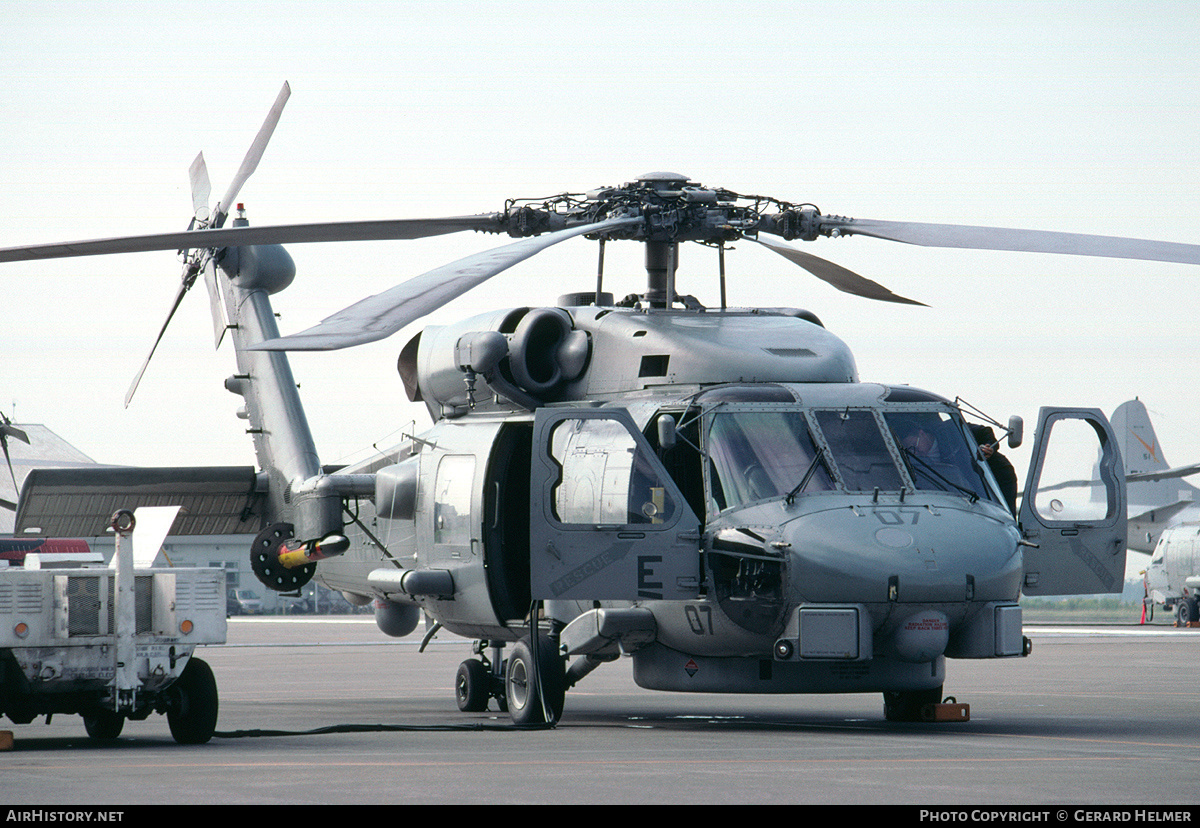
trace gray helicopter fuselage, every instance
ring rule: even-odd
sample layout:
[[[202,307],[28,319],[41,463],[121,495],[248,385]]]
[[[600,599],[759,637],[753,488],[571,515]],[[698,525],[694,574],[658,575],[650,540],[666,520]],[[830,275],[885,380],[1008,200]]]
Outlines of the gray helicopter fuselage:
[[[385,457],[344,471],[378,476],[375,502],[359,501],[359,531],[350,525],[351,550],[319,567],[317,578],[342,592],[416,604],[454,634],[510,642],[527,633],[531,600],[542,600],[574,654],[610,657],[615,650],[633,653],[637,681],[647,687],[732,692],[816,692],[930,688],[942,684],[944,656],[991,657],[1023,655],[1018,601],[1023,573],[1018,528],[952,402],[920,390],[858,382],[851,351],[836,337],[797,311],[662,311],[587,307],[502,311],[422,333],[415,356],[416,393],[438,418],[432,429]],[[456,343],[483,330],[506,335],[511,376],[468,392]],[[940,456],[922,462],[908,457],[898,435],[913,419],[939,431]],[[527,411],[491,391],[511,381],[542,397],[536,411]],[[601,620],[615,626],[607,638],[578,632]],[[657,423],[671,419],[669,446]]]

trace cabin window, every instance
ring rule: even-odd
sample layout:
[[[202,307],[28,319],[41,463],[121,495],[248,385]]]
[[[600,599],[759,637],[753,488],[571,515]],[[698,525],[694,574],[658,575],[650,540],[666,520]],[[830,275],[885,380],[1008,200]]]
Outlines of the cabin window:
[[[715,512],[758,501],[786,495],[802,481],[813,464],[818,464],[804,490],[810,492],[832,489],[833,485],[826,468],[820,460],[802,412],[798,411],[733,411],[714,414],[708,433],[709,487]]]
[[[466,455],[448,455],[440,459],[437,471],[434,508],[434,543],[465,546],[470,544],[470,530],[471,500],[475,469],[475,457]]]
[[[676,504],[667,487],[648,456],[621,422],[602,418],[564,419],[555,426],[551,438],[551,456],[561,469],[553,490],[554,516],[564,524],[621,525],[667,523],[675,516]]]

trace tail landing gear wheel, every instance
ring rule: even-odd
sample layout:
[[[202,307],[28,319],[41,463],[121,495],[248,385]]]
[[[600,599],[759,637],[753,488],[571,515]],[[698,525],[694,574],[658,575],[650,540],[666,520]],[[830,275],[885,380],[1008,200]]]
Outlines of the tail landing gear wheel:
[[[89,737],[93,739],[108,741],[116,739],[122,731],[125,721],[125,716],[114,711],[102,709],[99,709],[83,714],[84,726]]]
[[[924,705],[941,703],[943,687],[939,687],[927,690],[911,691],[887,691],[883,692],[885,717],[887,721],[901,721],[908,722],[923,721],[921,712]]]
[[[479,659],[467,659],[460,664],[456,675],[455,686],[455,694],[458,707],[462,712],[481,712],[486,711],[488,704],[491,674],[487,667]]]
[[[218,696],[216,683],[211,668],[203,661],[194,657],[189,660],[179,678],[171,688],[173,696],[167,715],[170,731],[175,741],[181,744],[203,744],[208,742],[214,734],[218,715]]]
[[[538,635],[535,660],[533,643],[528,636],[521,639],[513,648],[508,658],[505,683],[507,705],[510,716],[515,724],[556,723],[561,716],[565,701],[565,674],[564,663],[555,644],[548,636]]]

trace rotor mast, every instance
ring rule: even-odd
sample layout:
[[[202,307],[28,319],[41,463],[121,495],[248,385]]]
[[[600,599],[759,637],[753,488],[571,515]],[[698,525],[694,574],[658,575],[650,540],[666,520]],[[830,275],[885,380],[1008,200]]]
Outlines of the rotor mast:
[[[675,279],[678,255],[678,242],[648,241],[645,244],[645,265],[647,273],[647,286],[646,301],[651,308],[669,309],[675,300]]]

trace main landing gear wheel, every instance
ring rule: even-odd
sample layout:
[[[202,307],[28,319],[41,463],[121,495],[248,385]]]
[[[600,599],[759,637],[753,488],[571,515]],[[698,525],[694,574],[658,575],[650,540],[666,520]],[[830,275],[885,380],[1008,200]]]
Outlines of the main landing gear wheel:
[[[172,698],[167,714],[170,731],[175,741],[181,744],[203,744],[208,742],[214,734],[218,715],[218,696],[216,682],[210,667],[203,660],[193,657],[187,663],[179,678],[171,688]]]
[[[506,699],[510,716],[515,724],[556,723],[561,716],[565,701],[565,674],[564,661],[558,652],[555,642],[544,634],[538,636],[536,661],[530,637],[526,636],[516,643],[508,657],[505,683]]]
[[[97,740],[110,741],[116,739],[122,731],[125,721],[125,716],[112,710],[98,709],[83,714],[84,726],[89,737]]]
[[[887,691],[883,692],[885,717],[887,721],[908,722],[922,721],[922,708],[930,704],[937,704],[941,702],[943,686],[931,689],[914,691]]]
[[[462,712],[486,712],[490,695],[491,672],[483,662],[477,659],[467,659],[460,664],[455,678],[455,694],[458,707]]]

